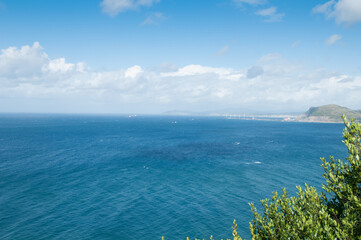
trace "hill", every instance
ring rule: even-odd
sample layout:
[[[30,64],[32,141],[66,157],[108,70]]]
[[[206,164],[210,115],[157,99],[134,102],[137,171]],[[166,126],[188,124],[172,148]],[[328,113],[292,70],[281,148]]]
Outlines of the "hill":
[[[346,107],[339,106],[334,104],[328,104],[330,105],[326,105],[318,107],[312,107],[306,112],[300,116],[296,119],[297,121],[308,122],[342,122],[341,115],[345,114],[349,119],[354,118],[359,121],[361,120],[361,110],[352,110]]]

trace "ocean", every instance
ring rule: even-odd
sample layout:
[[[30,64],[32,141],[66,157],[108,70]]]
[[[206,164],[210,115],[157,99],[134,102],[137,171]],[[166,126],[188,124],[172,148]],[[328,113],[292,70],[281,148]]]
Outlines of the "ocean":
[[[323,182],[320,157],[333,156],[344,159],[348,154],[342,142],[342,124],[305,123],[272,121],[257,121],[211,117],[122,116],[21,114],[0,114],[0,239],[134,239],[157,240],[163,236],[167,239],[208,238],[212,235],[216,239],[232,237],[232,222],[236,218],[240,236],[250,239],[248,223],[253,218],[248,203],[253,202],[258,206],[261,199],[270,198],[273,192],[285,187],[292,195],[296,193],[296,185],[310,184],[320,189]]]

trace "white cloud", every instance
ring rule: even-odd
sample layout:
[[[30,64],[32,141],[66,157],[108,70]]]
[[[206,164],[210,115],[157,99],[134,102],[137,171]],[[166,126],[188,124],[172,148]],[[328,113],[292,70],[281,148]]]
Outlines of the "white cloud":
[[[70,72],[75,71],[83,72],[85,69],[85,64],[83,63],[71,64],[73,63],[66,63],[65,58],[58,58],[60,59],[49,60],[48,64],[43,65],[42,67],[42,71],[46,72],[59,73],[66,73]]]
[[[166,111],[172,109],[187,109],[195,111],[203,111],[228,108],[249,109],[272,112],[283,111],[302,111],[310,107],[330,103],[334,103],[354,108],[361,108],[357,104],[361,102],[361,76],[346,75],[318,69],[310,69],[302,65],[291,62],[279,54],[269,54],[262,57],[249,69],[237,69],[196,65],[187,65],[179,68],[168,63],[154,68],[146,69],[137,65],[110,71],[95,71],[81,63],[72,63],[66,62],[65,58],[51,59],[37,42],[31,46],[13,47],[2,50],[0,56],[0,111],[73,112],[139,112],[154,113]]]
[[[156,12],[158,13],[153,13],[148,16],[140,25],[156,25],[160,23],[162,21],[166,19],[166,18],[162,13]]]
[[[324,14],[328,18],[334,18],[337,23],[340,24],[344,23],[345,24],[352,24],[361,21],[361,4],[360,0],[332,0],[323,4],[315,6],[313,9],[314,14],[315,13],[320,13]]]
[[[238,4],[244,4],[257,5],[261,5],[267,2],[266,0],[234,0],[232,1]]]
[[[326,41],[326,44],[329,45],[329,46],[334,44],[338,41],[342,39],[342,36],[341,35],[333,34],[335,35],[331,35]]]
[[[333,5],[334,6],[336,2],[335,0],[332,0],[323,4],[318,5],[313,8],[313,12],[316,13],[324,13],[328,15],[332,13],[333,9]]]
[[[226,75],[230,75],[231,73],[231,69],[221,68],[217,68],[209,67],[198,65],[189,65],[182,68],[180,68],[176,71],[174,72],[162,73],[161,75],[165,77],[176,77],[189,76],[193,76],[207,74],[214,74],[223,76]]]
[[[225,45],[227,46],[222,47],[216,54],[216,56],[223,56],[227,54],[229,50],[229,46]]]
[[[125,72],[125,78],[133,78],[133,79],[137,77],[141,74],[143,73],[143,69],[140,66],[136,65],[135,66],[128,68]]]
[[[282,18],[286,15],[283,13],[278,13],[276,7],[271,7],[269,8],[263,9],[256,12],[256,14],[262,16],[266,18],[265,21],[268,22],[278,22],[282,20]]]
[[[1,50],[0,61],[0,74],[4,76],[13,77],[26,77],[33,76],[37,74],[41,71],[41,66],[43,66],[48,60],[47,54],[42,51],[42,48],[38,42],[36,42],[31,46],[24,46],[19,49],[15,47],[10,47],[6,49]]]
[[[133,10],[137,9],[141,7],[148,7],[156,3],[160,2],[160,0],[103,0],[100,4],[102,8],[103,12],[111,16],[115,16],[121,12],[123,12],[129,10]]]

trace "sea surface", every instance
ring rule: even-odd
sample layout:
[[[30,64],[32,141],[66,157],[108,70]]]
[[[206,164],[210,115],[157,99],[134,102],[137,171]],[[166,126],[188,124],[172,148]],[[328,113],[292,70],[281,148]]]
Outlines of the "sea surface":
[[[259,206],[259,200],[271,197],[273,191],[279,191],[285,186],[291,194],[295,194],[297,185],[309,184],[321,188],[323,171],[320,158],[332,155],[343,159],[348,155],[342,143],[342,124],[303,123],[272,121],[250,121],[239,119],[227,119],[211,117],[118,116],[63,115],[17,114],[1,114],[0,119],[0,239],[131,239],[159,240],[164,235],[166,239],[207,238],[212,235],[216,238],[232,238],[232,222],[236,218],[240,235],[250,239],[248,224],[252,217],[248,203],[254,202]]]

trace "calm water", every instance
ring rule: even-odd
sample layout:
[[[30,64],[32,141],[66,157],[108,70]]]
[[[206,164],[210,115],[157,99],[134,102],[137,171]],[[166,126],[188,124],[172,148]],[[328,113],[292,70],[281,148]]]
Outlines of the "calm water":
[[[341,144],[343,124],[296,123],[234,120],[217,118],[177,117],[141,117],[129,118],[121,116],[13,115],[0,115],[0,239],[159,239],[163,235],[168,239],[183,239],[187,236],[208,238],[211,234],[218,238],[231,237],[233,218],[238,220],[240,234],[249,238],[248,222],[252,219],[248,203],[272,196],[270,192],[286,187],[291,193],[295,193],[295,186],[306,182],[319,187],[323,183],[320,157],[332,155],[346,157],[346,148]]]

